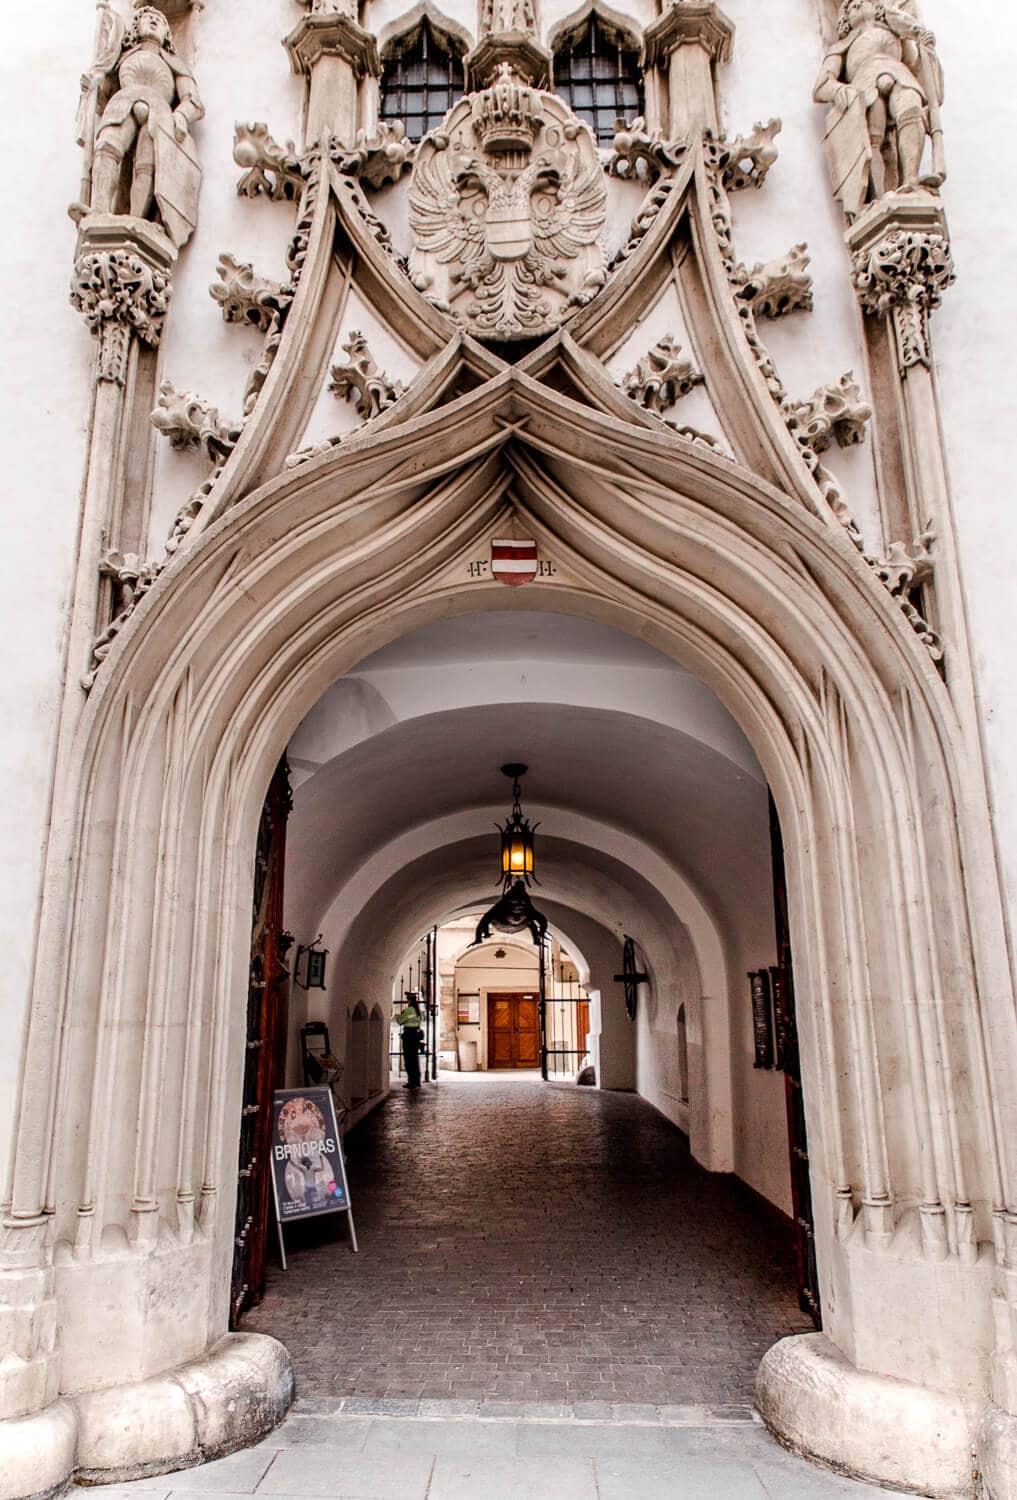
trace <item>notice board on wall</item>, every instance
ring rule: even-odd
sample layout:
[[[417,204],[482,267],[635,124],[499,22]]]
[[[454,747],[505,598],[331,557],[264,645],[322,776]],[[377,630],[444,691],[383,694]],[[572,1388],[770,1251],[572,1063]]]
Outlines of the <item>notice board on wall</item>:
[[[278,1222],[284,1224],[324,1214],[350,1211],[351,1206],[341,1141],[337,1126],[333,1096],[328,1087],[309,1087],[301,1089],[275,1090],[272,1104],[271,1159],[272,1178]]]

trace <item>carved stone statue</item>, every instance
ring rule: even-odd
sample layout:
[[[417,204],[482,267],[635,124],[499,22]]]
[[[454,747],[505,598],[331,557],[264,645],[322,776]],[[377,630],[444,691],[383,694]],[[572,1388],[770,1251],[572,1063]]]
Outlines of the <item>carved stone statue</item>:
[[[91,153],[89,202],[72,206],[72,216],[79,220],[87,214],[126,215],[158,223],[177,249],[185,243],[195,227],[201,171],[190,135],[190,127],[204,114],[194,78],[176,53],[169,24],[161,10],[140,4],[125,32],[123,23],[110,11],[100,57],[83,82],[81,141]]]
[[[512,32],[536,33],[537,27],[536,9],[533,0],[482,0],[480,18],[480,34],[485,35]]]
[[[828,50],[812,95],[817,102],[829,104],[825,143],[834,190],[850,220],[868,203],[893,190],[906,192],[937,187],[945,178],[938,110],[943,97],[942,72],[934,50],[934,38],[912,14],[912,0],[894,6],[889,0],[842,0],[838,21],[838,40]],[[924,177],[920,174],[927,137],[932,143],[932,173]]]

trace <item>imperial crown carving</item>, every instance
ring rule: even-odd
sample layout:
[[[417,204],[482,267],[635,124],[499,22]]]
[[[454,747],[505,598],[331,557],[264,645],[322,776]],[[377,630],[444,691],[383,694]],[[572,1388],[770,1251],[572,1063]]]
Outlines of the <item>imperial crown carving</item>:
[[[599,236],[605,220],[606,196],[602,169],[592,137],[561,99],[528,86],[506,62],[490,87],[459,100],[438,130],[422,141],[413,171],[410,194],[410,223],[414,245],[409,268],[415,286],[477,336],[501,341],[542,335],[559,325],[571,310],[589,301],[606,279],[605,259]]]

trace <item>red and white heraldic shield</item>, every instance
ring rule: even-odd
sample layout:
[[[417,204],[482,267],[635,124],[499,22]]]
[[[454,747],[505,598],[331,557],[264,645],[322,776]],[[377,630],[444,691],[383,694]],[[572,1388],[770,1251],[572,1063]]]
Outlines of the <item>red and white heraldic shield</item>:
[[[504,584],[518,586],[532,581],[537,573],[537,541],[514,539],[501,540],[493,539],[491,545],[491,565],[492,575]]]

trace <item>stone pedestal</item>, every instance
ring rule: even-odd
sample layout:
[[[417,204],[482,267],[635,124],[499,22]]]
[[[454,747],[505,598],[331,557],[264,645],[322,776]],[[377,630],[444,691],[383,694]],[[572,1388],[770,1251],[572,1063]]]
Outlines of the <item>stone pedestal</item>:
[[[669,139],[683,139],[704,129],[717,133],[718,129],[714,75],[714,64],[730,60],[735,27],[712,0],[673,0],[644,32],[642,65],[647,74],[647,94],[667,100],[668,119],[654,122],[655,129]],[[660,81],[655,90],[653,75]]]

